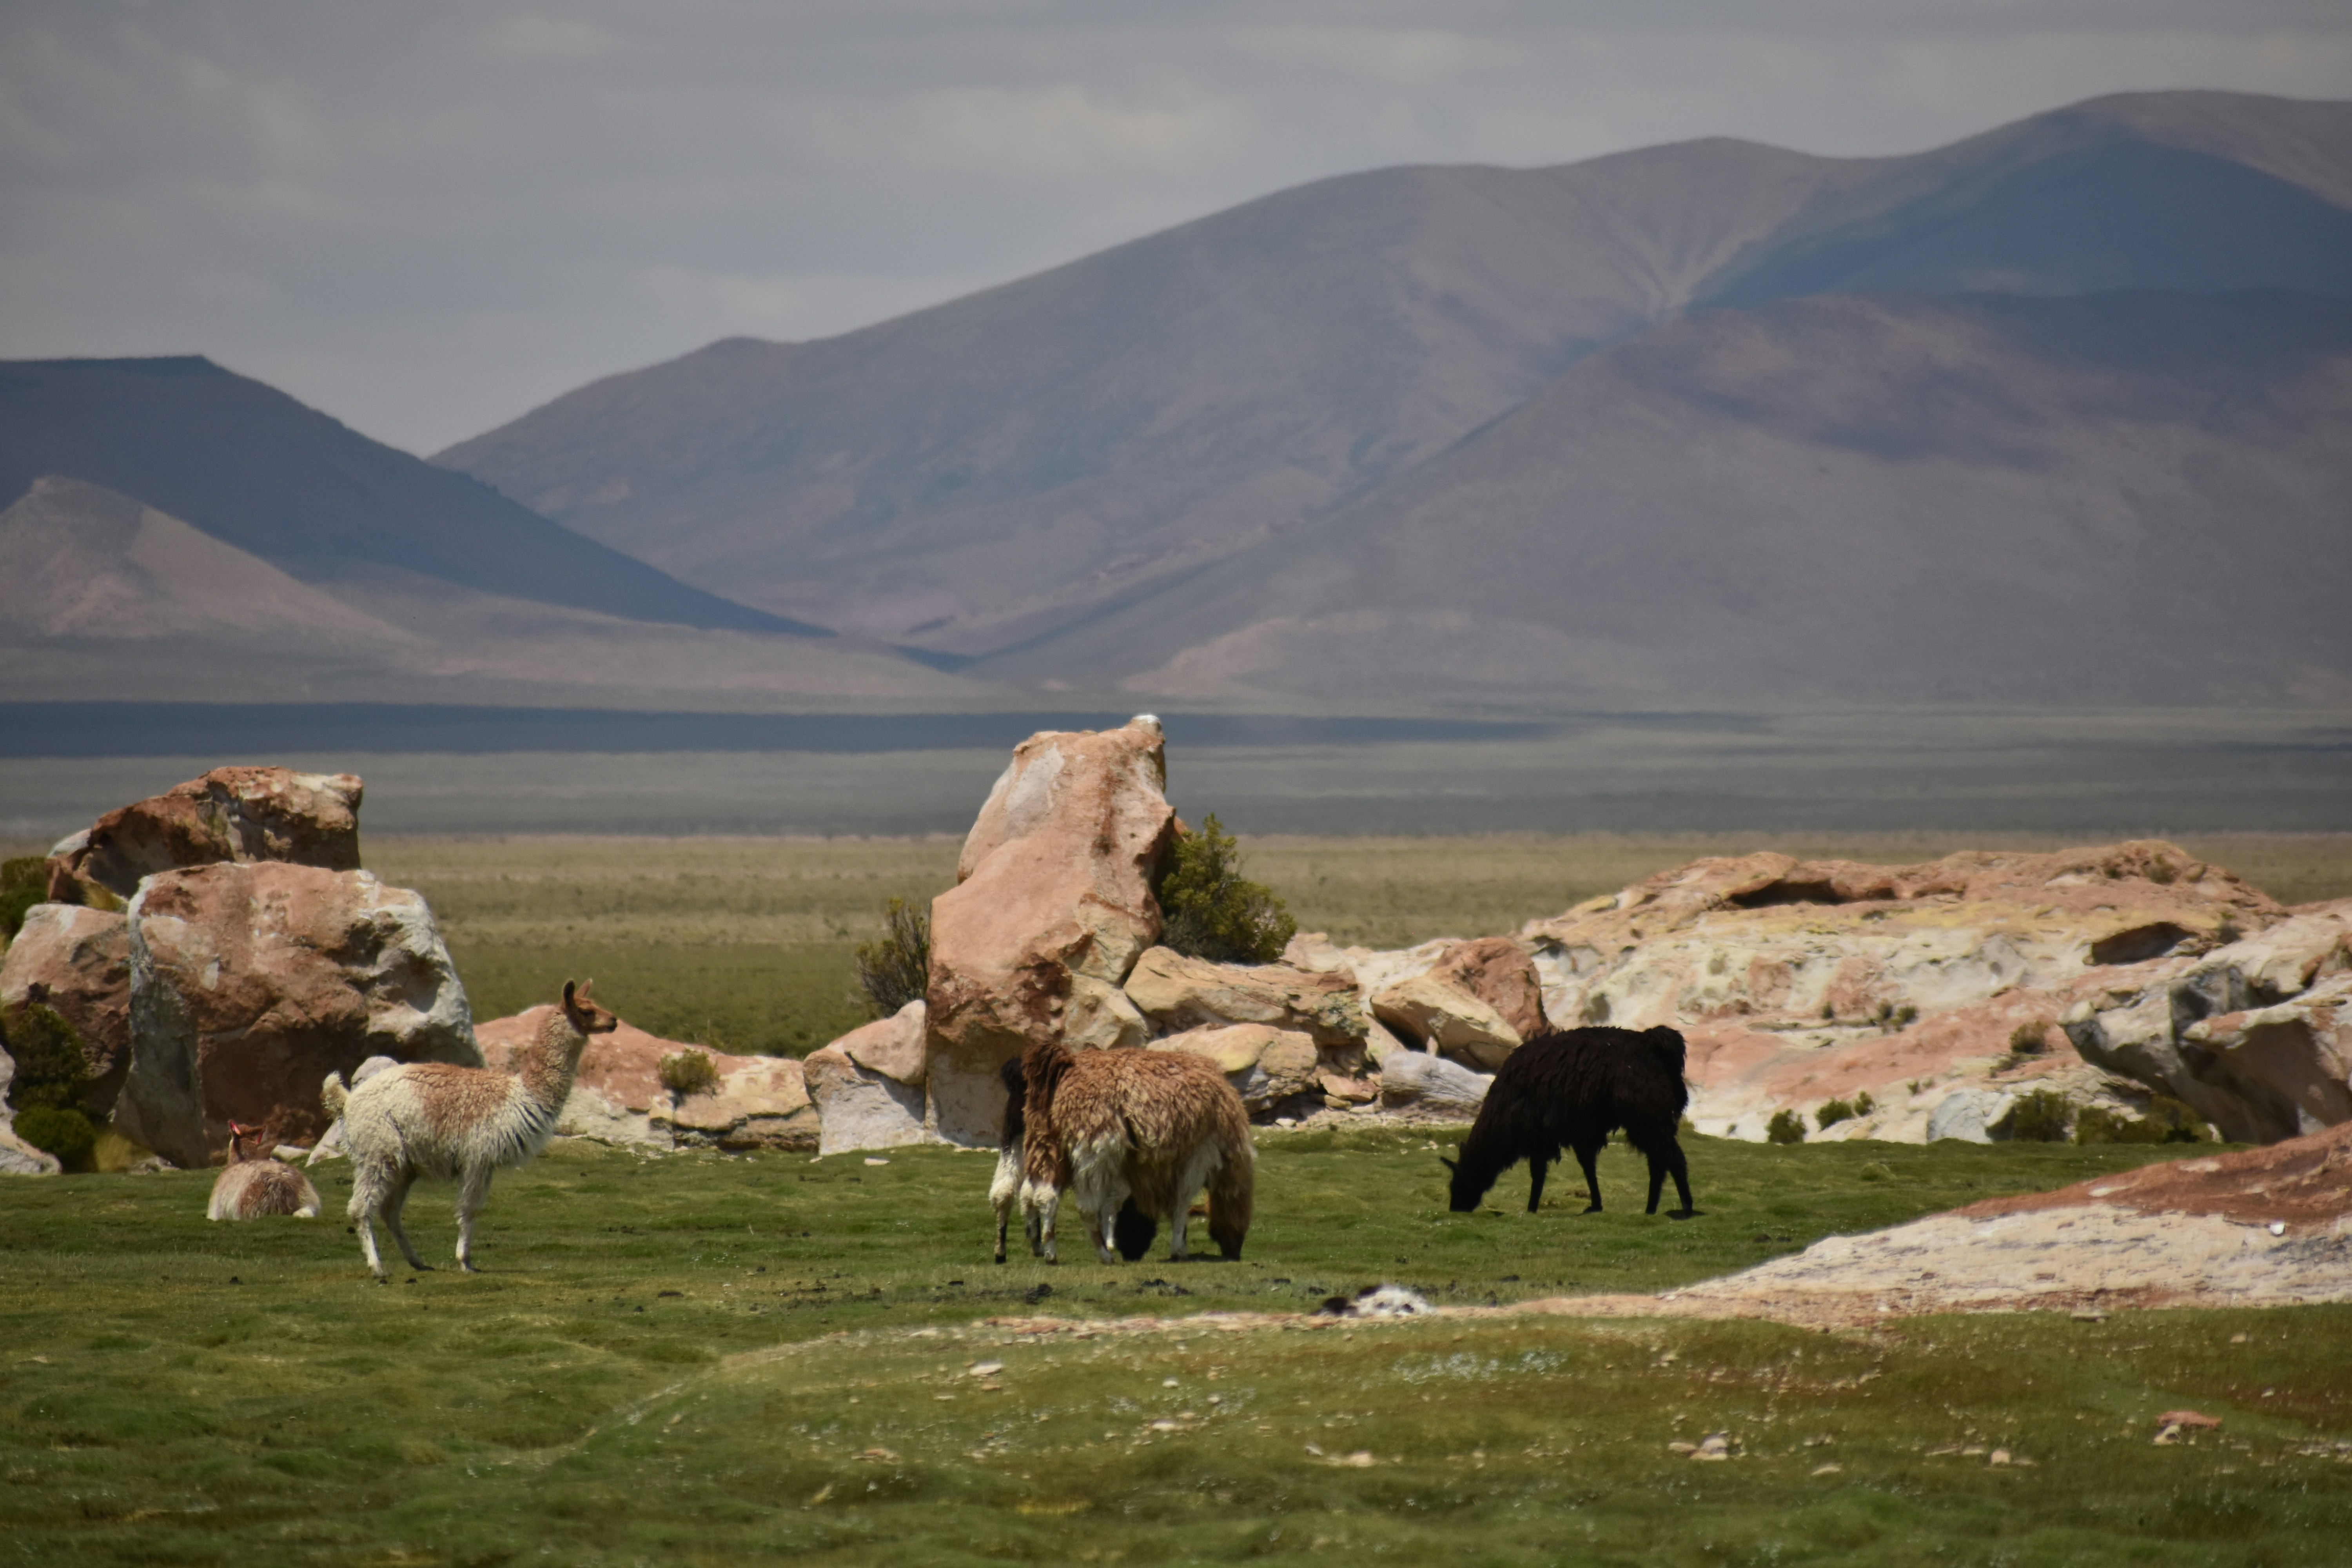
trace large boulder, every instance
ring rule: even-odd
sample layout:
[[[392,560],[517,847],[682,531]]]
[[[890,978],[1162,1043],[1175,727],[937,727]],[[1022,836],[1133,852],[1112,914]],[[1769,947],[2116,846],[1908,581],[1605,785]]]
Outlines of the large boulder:
[[[700,1147],[735,1151],[759,1149],[813,1152],[818,1144],[817,1117],[803,1080],[802,1064],[790,1058],[737,1056],[655,1036],[622,1020],[612,1033],[590,1036],[571,1093],[555,1128],[557,1134],[621,1147],[658,1152]],[[478,1026],[476,1033],[488,1066],[513,1071],[515,1054],[536,1036],[554,1009],[551,1003]],[[659,1069],[663,1058],[697,1049],[709,1056],[719,1077],[716,1089],[680,1097],[662,1084]]]
[[[1549,1026],[1543,1008],[1543,984],[1530,952],[1524,944],[1505,937],[1490,937],[1454,944],[1444,952],[1430,973],[1435,978],[1474,996],[1487,1005],[1523,1041],[1541,1032]]]
[[[1736,1019],[1766,1029],[1813,1030],[1824,1023],[1855,1027],[1980,1003],[2010,988],[2059,989],[2089,969],[2197,954],[2280,922],[2287,911],[2228,872],[2159,840],[2044,854],[1960,853],[1922,865],[1892,868],[1767,854],[1698,860],[1521,931],[1544,976],[1548,1016],[1572,1022],[1686,1027],[1707,1020]]]
[[[1338,1048],[1361,1045],[1366,1038],[1366,1016],[1353,977],[1337,973],[1318,973],[1284,964],[1234,965],[1190,957],[1165,947],[1153,947],[1141,955],[1123,986],[1135,1006],[1163,1028],[1177,1031],[1224,1025],[1255,1024],[1307,1034],[1318,1046]]]
[[[39,904],[28,910],[18,933],[0,957],[0,1011],[12,1011],[32,1001],[47,1004],[72,1025],[82,1042],[90,1079],[82,1109],[97,1122],[110,1116],[131,1062],[129,932],[124,913],[65,904]]]
[[[917,999],[890,1016],[866,1025],[814,1053],[803,1064],[809,1093],[815,1105],[820,1125],[819,1152],[825,1154],[898,1146],[931,1141],[926,1127],[927,1004]]]
[[[1280,1029],[1261,1022],[1195,1028],[1152,1042],[1150,1049],[1182,1052],[1213,1061],[1234,1085],[1253,1120],[1267,1120],[1286,1112],[1310,1112],[1323,1104],[1320,1059],[1316,1040],[1306,1032]]]
[[[2352,1121],[2352,900],[2305,908],[2259,934],[2218,949],[2168,973],[2119,974],[2097,994],[2080,999],[2063,1016],[2064,1032],[2074,1049],[2095,1065],[2130,1077],[2185,1102],[2232,1141],[2267,1142],[2305,1135]]]
[[[158,795],[116,809],[56,847],[50,857],[50,896],[61,901],[113,906],[133,896],[142,879],[154,873],[213,864],[277,861],[345,872],[360,868],[357,819],[364,785],[354,774],[300,774],[284,767],[220,767]]]
[[[226,1157],[231,1120],[262,1127],[265,1143],[311,1144],[327,1127],[319,1088],[328,1071],[352,1072],[369,1055],[481,1065],[465,995],[425,902],[415,892],[383,886],[373,874],[276,862],[231,862],[149,875],[129,906],[132,1058],[115,1117],[122,1133],[181,1166],[200,1166]]]
[[[928,1120],[940,1137],[965,1145],[993,1145],[1000,1133],[1003,1095],[998,1069],[1034,1039],[1066,1040],[1074,1045],[1140,1044],[1141,1017],[1118,990],[1161,929],[1150,882],[1173,837],[1175,819],[1165,795],[1164,733],[1148,715],[1106,732],[1041,732],[1022,742],[980,812],[959,860],[957,886],[933,901],[927,1044]]]
[[[1393,984],[1372,997],[1372,1010],[1381,1022],[1422,1046],[1425,1051],[1443,1053],[1483,1071],[1494,1071],[1522,1042],[1521,1036],[1484,1000],[1432,972]]]

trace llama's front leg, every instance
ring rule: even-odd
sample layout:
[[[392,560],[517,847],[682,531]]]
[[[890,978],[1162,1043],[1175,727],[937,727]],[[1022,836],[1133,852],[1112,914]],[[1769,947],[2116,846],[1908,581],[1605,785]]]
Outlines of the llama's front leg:
[[[1086,1215],[1090,1237],[1097,1247],[1099,1261],[1105,1264],[1116,1264],[1121,1261],[1112,1244],[1115,1234],[1116,1207],[1107,1206],[1100,1209],[1087,1209]]]
[[[360,1238],[367,1266],[378,1283],[386,1283],[388,1273],[382,1259],[372,1223],[373,1215],[383,1198],[383,1183],[373,1168],[362,1167],[356,1173],[353,1192],[347,1209]]]
[[[1531,1173],[1531,1185],[1527,1212],[1533,1214],[1538,1211],[1547,1177],[1550,1160],[1538,1156],[1530,1160]]]
[[[1049,1187],[1035,1193],[1033,1205],[1028,1208],[1028,1220],[1034,1252],[1048,1264],[1057,1263],[1055,1232],[1060,1197],[1060,1189]]]
[[[486,1165],[478,1172],[469,1171],[461,1179],[457,1205],[458,1237],[456,1258],[462,1271],[478,1272],[470,1258],[475,1218],[488,1195],[493,1170]]]
[[[380,1210],[389,1231],[409,1265],[417,1271],[433,1271],[430,1266],[424,1262],[406,1233],[402,1219],[403,1211],[415,1178],[414,1173],[402,1172],[392,1178]]]
[[[1596,1142],[1590,1144],[1578,1144],[1574,1151],[1586,1180],[1589,1202],[1586,1213],[1600,1212],[1602,1207],[1597,1175],[1597,1156],[1601,1145]]]

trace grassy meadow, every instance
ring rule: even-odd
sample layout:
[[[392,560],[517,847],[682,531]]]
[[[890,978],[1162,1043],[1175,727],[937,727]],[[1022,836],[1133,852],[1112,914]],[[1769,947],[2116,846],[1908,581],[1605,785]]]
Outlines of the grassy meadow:
[[[953,884],[958,838],[408,837],[371,834],[363,843],[368,865],[393,883],[423,890],[436,913],[479,1019],[499,1016],[554,996],[565,977],[594,976],[602,999],[652,1033],[743,1054],[803,1055],[866,1019],[851,958],[856,942],[873,938],[890,897],[921,903]],[[2021,848],[2056,848],[2062,839],[1954,835],[1533,835],[1346,838],[1265,836],[1243,838],[1247,871],[1284,897],[1304,929],[1327,931],[1342,942],[1382,946],[1502,932],[1696,857],[1764,849],[1902,864],[1992,843]],[[2188,840],[2190,852],[2229,867],[2287,903],[2352,895],[2352,836],[2240,836]]]
[[[1403,1281],[1454,1304],[1664,1288],[1996,1193],[2044,1188],[2176,1152],[2141,1147],[1689,1143],[1701,1214],[1685,1222],[1639,1213],[1640,1158],[1620,1147],[1601,1158],[1608,1212],[1585,1215],[1570,1183],[1533,1217],[1514,1173],[1476,1215],[1446,1214],[1436,1154],[1459,1134],[1370,1129],[1261,1134],[1258,1217],[1244,1262],[991,1264],[986,1155],[925,1147],[866,1157],[633,1155],[563,1146],[499,1182],[481,1226],[482,1275],[430,1272],[372,1285],[340,1220],[206,1224],[206,1173],[8,1183],[0,1209],[0,1563],[379,1564],[1120,1562],[1848,1563],[2257,1564],[2341,1562],[2352,1501],[2352,1310],[1935,1318],[1833,1335],[1760,1323],[1531,1317],[1233,1332],[1181,1319],[1205,1308],[1296,1310],[1378,1279]],[[2190,1446],[2153,1447],[2154,1416],[2186,1404],[2225,1420]],[[421,1249],[446,1257],[448,1188],[426,1186],[410,1211]],[[1085,1321],[1069,1332],[1024,1337],[985,1320],[1050,1313]],[[1719,1431],[1738,1457],[1700,1464],[1666,1448]],[[332,1166],[320,1182],[331,1216],[349,1189]],[[1164,1321],[1129,1331],[1107,1321],[1141,1312]]]

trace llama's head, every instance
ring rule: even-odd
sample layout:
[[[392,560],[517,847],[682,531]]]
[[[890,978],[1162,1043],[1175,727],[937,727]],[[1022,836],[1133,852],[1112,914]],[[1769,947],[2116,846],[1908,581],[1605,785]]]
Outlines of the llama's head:
[[[235,1164],[266,1157],[266,1153],[248,1152],[247,1141],[257,1138],[263,1129],[232,1121],[228,1124],[232,1135],[228,1163]]]
[[[1667,1066],[1678,1080],[1685,1075],[1686,1047],[1684,1037],[1673,1027],[1658,1025],[1643,1031],[1643,1038],[1654,1056],[1664,1065]]]
[[[594,1003],[591,994],[593,981],[580,983],[575,990],[573,983],[567,981],[564,987],[562,1005],[566,1017],[573,1028],[583,1036],[613,1032],[619,1023],[616,1016]]]
[[[1470,1151],[1465,1147],[1464,1163],[1441,1154],[1440,1159],[1449,1173],[1449,1205],[1452,1212],[1469,1213],[1476,1210],[1498,1173],[1484,1169],[1481,1163],[1470,1157]]]

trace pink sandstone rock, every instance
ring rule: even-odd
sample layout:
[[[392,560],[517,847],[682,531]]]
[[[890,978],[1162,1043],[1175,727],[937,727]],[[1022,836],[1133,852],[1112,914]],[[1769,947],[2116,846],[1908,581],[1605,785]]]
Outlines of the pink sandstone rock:
[[[624,1021],[613,1033],[590,1036],[570,1098],[557,1124],[558,1134],[622,1146],[667,1151],[684,1146],[814,1152],[818,1142],[817,1117],[803,1082],[803,1064],[791,1058],[738,1056],[652,1035]],[[535,1037],[552,1004],[478,1026],[477,1034],[488,1066],[511,1071],[513,1054]],[[688,1050],[703,1050],[719,1074],[719,1087],[709,1093],[677,1097],[662,1084],[658,1069],[663,1058]]]
[[[1284,1112],[1298,1096],[1320,1092],[1318,1051],[1314,1038],[1304,1032],[1280,1029],[1264,1023],[1198,1027],[1151,1042],[1150,1049],[1183,1052],[1213,1061],[1234,1086],[1253,1119],[1264,1120]]]
[[[1441,1053],[1483,1071],[1494,1071],[1522,1042],[1521,1037],[1482,999],[1432,972],[1393,984],[1373,995],[1371,1006],[1379,1020],[1427,1050]]]
[[[101,1125],[111,1114],[130,1067],[130,961],[127,917],[123,913],[61,904],[40,904],[28,910],[19,932],[0,957],[0,1006],[12,1010],[37,998],[58,1011],[81,1037],[90,1080],[82,1109]]]
[[[1183,955],[1165,947],[1153,947],[1143,953],[1125,981],[1124,990],[1138,1008],[1162,1029],[1179,1030],[1228,1024],[1261,1024],[1308,1033],[1321,1047],[1360,1047],[1366,1036],[1366,1018],[1356,984],[1350,975],[1298,969],[1286,963],[1252,965],[1225,964]]]
[[[480,1064],[465,996],[427,907],[415,892],[383,886],[371,874],[276,862],[224,863],[151,874],[129,905],[131,1061],[115,1118],[122,1133],[184,1168],[217,1163],[227,1155],[231,1120],[261,1128],[264,1144],[311,1144],[328,1126],[319,1090],[328,1071],[352,1072],[368,1056]]]
[[[1549,1026],[1543,1009],[1542,982],[1528,949],[1507,937],[1488,937],[1455,944],[1445,951],[1431,972],[1433,976],[1481,1000],[1525,1042]]]
[[[362,780],[349,774],[307,774],[273,767],[221,767],[160,795],[110,812],[51,856],[51,897],[61,901],[111,905],[132,897],[142,878],[157,872],[225,862],[279,861],[341,871],[360,868],[357,816],[363,791]]]
[[[1164,735],[1155,719],[1101,732],[1041,732],[1022,742],[980,812],[960,858],[957,886],[933,901],[927,1047],[928,1116],[938,1135],[966,1146],[992,1145],[1000,1134],[1003,1095],[998,1068],[1033,1039],[1056,1039],[1081,1046],[1140,1045],[1149,1030],[1118,987],[1161,929],[1150,882],[1173,837],[1175,817],[1164,796]]]

